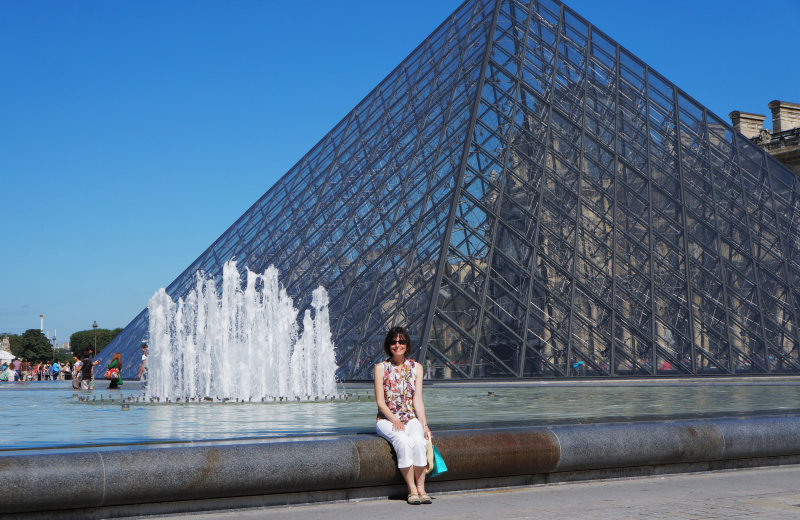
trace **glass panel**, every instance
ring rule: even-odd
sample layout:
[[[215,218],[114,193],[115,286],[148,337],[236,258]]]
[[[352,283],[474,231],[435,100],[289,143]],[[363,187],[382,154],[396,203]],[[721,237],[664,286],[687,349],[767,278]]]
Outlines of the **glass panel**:
[[[340,377],[369,379],[385,328],[392,324],[407,324],[419,346],[428,379],[800,373],[798,324],[800,271],[800,186],[795,175],[669,81],[557,0],[471,0],[463,5],[421,44],[169,286],[170,295],[181,296],[191,288],[198,267],[219,278],[222,264],[233,256],[257,272],[275,264],[303,311],[316,285],[327,287]],[[111,349],[129,356],[147,332],[146,312],[120,333]]]

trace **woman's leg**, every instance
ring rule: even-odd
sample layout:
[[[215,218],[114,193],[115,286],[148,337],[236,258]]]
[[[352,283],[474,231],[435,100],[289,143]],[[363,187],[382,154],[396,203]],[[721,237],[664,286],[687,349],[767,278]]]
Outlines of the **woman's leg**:
[[[409,436],[411,447],[411,458],[414,470],[414,475],[415,485],[418,495],[425,495],[425,470],[427,466],[427,443],[424,434],[424,430],[420,422],[416,419],[412,419],[406,426],[406,430]]]
[[[398,460],[398,468],[408,487],[409,495],[417,495],[417,487],[415,483],[415,478],[412,457],[411,459],[410,440],[407,431],[393,431],[391,422],[382,418],[376,424],[376,430],[379,435],[389,441],[393,447]]]
[[[414,474],[415,466],[409,466],[404,468],[398,468],[406,483],[408,488],[408,495],[419,495],[415,482],[415,478]]]
[[[414,477],[415,475],[417,493],[421,496],[426,495],[425,486],[425,482],[426,472],[425,474],[426,467],[413,466],[414,470]]]

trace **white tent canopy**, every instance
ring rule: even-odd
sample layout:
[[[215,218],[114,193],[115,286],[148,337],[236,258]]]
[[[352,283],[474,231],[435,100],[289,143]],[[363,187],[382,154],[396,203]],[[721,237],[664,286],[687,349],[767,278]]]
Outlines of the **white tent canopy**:
[[[0,361],[10,361],[16,358],[15,357],[15,356],[9,352],[4,350],[0,350]]]

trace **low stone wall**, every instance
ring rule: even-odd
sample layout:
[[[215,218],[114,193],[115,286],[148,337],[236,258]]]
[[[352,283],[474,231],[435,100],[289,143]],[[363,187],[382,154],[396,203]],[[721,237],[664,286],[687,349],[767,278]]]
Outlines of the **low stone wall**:
[[[171,447],[132,447],[124,449],[80,449],[58,453],[0,457],[0,515],[37,517],[90,518],[264,505],[405,493],[389,444],[375,435],[352,435],[303,440],[227,443]],[[678,471],[713,467],[696,463],[752,460],[761,465],[791,461],[800,453],[800,414],[661,421],[563,425],[435,432],[435,441],[450,470],[430,482],[431,489],[472,489],[489,486],[555,481],[584,472],[591,478],[632,474],[630,469],[672,466]]]

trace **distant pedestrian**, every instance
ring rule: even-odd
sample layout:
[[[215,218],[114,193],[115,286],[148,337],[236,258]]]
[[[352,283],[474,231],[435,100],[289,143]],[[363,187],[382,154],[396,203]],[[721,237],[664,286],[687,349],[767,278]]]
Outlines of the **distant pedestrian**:
[[[81,389],[88,390],[93,389],[93,369],[96,364],[99,364],[99,361],[93,361],[93,351],[90,347],[85,353],[81,361],[82,365],[81,370]]]
[[[105,378],[110,380],[109,389],[117,389],[123,383],[122,376],[122,370],[121,353],[117,352],[113,354],[112,361],[107,366],[106,376]]]
[[[3,371],[0,375],[0,380],[4,381],[13,382],[15,379],[16,372],[13,367],[13,362],[9,362],[5,367]]]
[[[81,370],[82,364],[80,358],[76,355],[74,355],[73,373],[72,380],[72,388],[77,390],[81,388]]]
[[[136,378],[142,380],[142,379],[147,380],[147,368],[148,350],[148,346],[146,342],[141,345],[142,358],[141,356],[141,364],[139,372]]]

